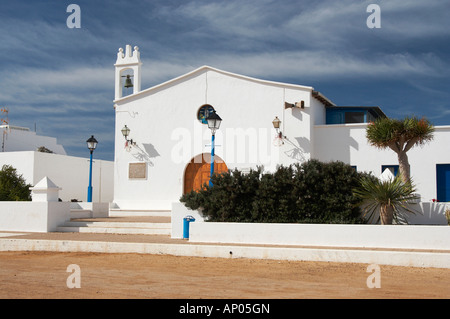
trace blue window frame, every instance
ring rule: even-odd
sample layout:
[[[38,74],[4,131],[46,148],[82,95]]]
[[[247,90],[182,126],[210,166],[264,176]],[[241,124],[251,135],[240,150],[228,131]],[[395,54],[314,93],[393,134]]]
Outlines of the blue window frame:
[[[368,116],[367,115],[368,111],[363,109],[335,108],[337,109],[327,109],[326,116],[326,124],[338,124],[359,123],[367,123]]]
[[[326,109],[326,124],[339,124],[362,123],[367,123],[373,121],[381,116],[383,116],[378,108],[374,107],[330,107]]]
[[[382,165],[381,169],[381,173],[383,173],[386,169],[390,169],[391,171],[394,175],[395,176],[397,176],[399,169],[399,165]]]
[[[437,196],[437,200],[441,202],[449,202],[450,200],[450,164],[436,164],[436,174]]]

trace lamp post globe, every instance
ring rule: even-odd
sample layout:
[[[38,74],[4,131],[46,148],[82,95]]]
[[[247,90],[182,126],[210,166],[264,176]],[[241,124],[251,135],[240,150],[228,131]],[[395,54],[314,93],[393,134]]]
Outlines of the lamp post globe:
[[[86,141],[87,145],[87,146],[91,153],[96,149],[98,142],[94,137],[93,135]]]
[[[220,125],[222,120],[215,110],[214,111],[210,113],[206,119],[207,123],[208,123],[208,127],[211,131],[214,136],[216,131],[216,130],[220,128]]]

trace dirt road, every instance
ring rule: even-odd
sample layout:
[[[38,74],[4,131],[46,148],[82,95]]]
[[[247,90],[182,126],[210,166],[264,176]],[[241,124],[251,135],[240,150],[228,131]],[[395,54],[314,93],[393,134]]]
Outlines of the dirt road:
[[[367,264],[359,264],[238,259],[225,259],[155,255],[124,254],[72,253],[31,252],[0,252],[0,298],[22,298],[69,299],[91,298],[124,299],[136,298],[185,299],[251,299],[358,298],[432,298],[447,299],[450,295],[450,269],[419,268],[380,266],[380,273],[367,272]],[[367,282],[376,283],[374,275],[378,276],[381,288],[368,288]],[[68,266],[76,264],[80,271],[68,270]],[[70,285],[80,284],[80,288],[68,288],[68,277]]]

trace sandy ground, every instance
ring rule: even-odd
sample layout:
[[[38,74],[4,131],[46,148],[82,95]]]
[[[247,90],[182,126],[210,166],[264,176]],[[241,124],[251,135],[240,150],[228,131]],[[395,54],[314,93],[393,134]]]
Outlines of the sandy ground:
[[[381,287],[369,289],[366,282],[373,273],[367,271],[368,264],[360,264],[236,259],[225,259],[155,255],[124,254],[70,253],[36,252],[0,252],[0,298],[16,299],[20,298],[71,299],[92,298],[125,299],[155,298],[164,299],[268,299],[301,299],[316,298],[323,299],[346,298],[355,299],[378,298],[391,298],[448,299],[450,295],[450,269],[397,267],[381,265],[379,275]],[[66,280],[73,278],[75,274],[66,270],[71,263],[79,266],[80,288],[68,288]]]

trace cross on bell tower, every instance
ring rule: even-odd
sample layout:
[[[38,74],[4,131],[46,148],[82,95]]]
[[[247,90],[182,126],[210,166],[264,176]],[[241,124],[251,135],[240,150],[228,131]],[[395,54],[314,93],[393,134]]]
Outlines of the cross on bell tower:
[[[117,59],[115,65],[115,100],[119,99],[123,97],[122,88],[122,78],[126,78],[125,83],[127,87],[133,87],[133,94],[138,93],[141,89],[141,65],[139,48],[135,45],[133,53],[131,50],[131,45],[126,45],[125,53],[123,52],[123,48],[120,48],[117,54]],[[132,75],[124,75],[124,73],[130,69],[133,73]],[[131,86],[131,76],[134,82]]]

